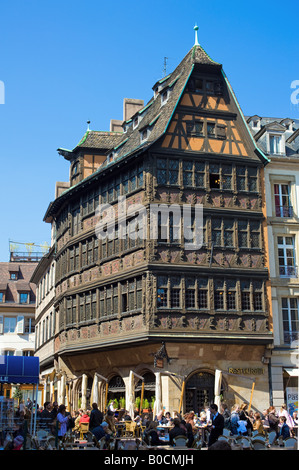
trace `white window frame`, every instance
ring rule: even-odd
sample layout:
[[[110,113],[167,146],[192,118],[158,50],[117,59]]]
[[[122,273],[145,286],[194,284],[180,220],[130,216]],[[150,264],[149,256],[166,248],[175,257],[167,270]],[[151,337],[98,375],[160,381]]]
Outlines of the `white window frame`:
[[[284,278],[292,278],[296,277],[296,264],[295,243],[295,239],[294,235],[286,235],[286,234],[277,237],[277,251],[278,259],[279,277]],[[279,250],[283,250],[284,265],[280,265],[280,261]],[[287,244],[286,242],[286,238],[292,238],[292,245]],[[287,250],[290,250],[291,249],[293,254],[292,258],[287,254]],[[288,260],[290,259],[294,260],[292,265],[288,265]],[[278,238],[283,238],[283,242],[282,244],[278,243]],[[284,267],[287,272],[281,273],[280,270],[281,266],[283,269]],[[289,271],[288,268],[292,268]]]
[[[299,331],[299,300],[298,298],[290,297],[282,297],[281,300],[281,316],[282,326],[283,340],[284,344],[290,344],[292,341],[292,334],[294,334],[294,338],[297,339],[296,332],[298,335]],[[283,311],[286,311],[288,319],[287,318],[288,328],[287,331],[284,327],[286,320],[284,320]],[[297,303],[297,308],[293,308],[291,305],[291,300],[295,299]],[[296,313],[296,319],[293,321],[291,316],[293,309]],[[290,335],[291,339],[289,342],[285,341],[285,334]],[[283,299],[287,299],[287,307],[283,307]],[[292,329],[292,323],[296,322],[297,328],[296,330]]]
[[[24,316],[18,316],[17,318],[16,333],[19,334],[24,334],[24,327],[25,321]]]
[[[280,133],[276,132],[269,132],[268,137],[268,150],[270,155],[278,156],[285,155],[285,140],[284,136]],[[274,152],[271,152],[271,138],[276,138],[274,137],[279,138],[279,147],[278,151]]]
[[[16,333],[17,325],[17,319],[16,317],[12,317],[6,316],[4,317],[3,332],[5,334],[14,334]],[[10,323],[11,323],[14,322],[14,327],[13,331],[11,331],[11,327]],[[5,331],[7,330],[7,326],[9,331]]]

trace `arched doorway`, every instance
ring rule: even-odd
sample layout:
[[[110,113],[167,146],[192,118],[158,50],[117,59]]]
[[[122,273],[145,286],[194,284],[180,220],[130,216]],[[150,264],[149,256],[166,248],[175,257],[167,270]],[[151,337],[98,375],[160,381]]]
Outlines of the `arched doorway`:
[[[117,375],[118,376],[113,376],[110,380],[108,384],[108,390],[107,405],[112,401],[117,400],[117,407],[119,408],[123,408],[123,407],[122,403],[125,398],[126,388],[125,389],[125,384],[121,376]]]
[[[144,380],[144,392],[142,408],[144,408],[153,409],[155,398],[156,377],[155,376],[152,372],[147,372],[142,375]],[[135,397],[141,397],[142,381],[140,378],[135,388]]]
[[[214,402],[214,388],[215,376],[209,372],[203,371],[198,371],[193,374],[186,382],[185,391],[185,406],[186,412],[193,411],[196,413],[198,413],[203,409],[209,406]]]

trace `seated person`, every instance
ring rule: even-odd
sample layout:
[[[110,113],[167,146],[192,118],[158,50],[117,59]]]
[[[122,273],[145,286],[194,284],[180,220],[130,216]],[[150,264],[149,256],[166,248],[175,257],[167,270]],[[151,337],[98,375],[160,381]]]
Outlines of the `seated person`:
[[[90,417],[88,413],[86,412],[85,412],[80,416],[79,420],[79,424],[84,423],[89,423],[90,419]]]
[[[199,424],[199,426],[207,425],[207,416],[205,411],[201,411],[200,414],[199,419],[197,424]]]
[[[145,432],[145,439],[147,443],[153,446],[162,445],[165,443],[161,441],[160,442],[159,436],[157,430],[157,422],[153,421],[151,421],[150,423],[149,421],[147,428]],[[148,438],[150,437],[151,439]]]
[[[132,420],[131,416],[130,416],[128,411],[126,410],[124,415],[123,418],[125,421],[132,421]]]
[[[150,418],[148,413],[144,413],[146,414],[143,414],[142,419],[142,426],[145,426],[146,428],[147,423],[151,422],[150,421]]]
[[[178,436],[187,436],[187,434],[186,430],[182,427],[181,426],[181,421],[177,418],[175,418],[173,422],[174,426],[170,431],[169,434],[169,441],[170,445],[173,445],[173,439]]]
[[[265,431],[263,425],[260,414],[257,411],[254,415],[255,420],[253,424],[253,429],[254,431],[258,431],[258,434],[265,435]]]
[[[99,441],[104,437],[106,437],[107,442],[110,438],[110,434],[106,431],[108,431],[108,423],[104,421],[101,424],[94,428],[93,428],[91,432],[95,435],[96,439]]]
[[[115,434],[116,432],[115,424],[115,420],[114,413],[111,411],[109,409],[104,417],[104,420],[107,424],[108,422],[108,428],[107,432],[110,434]]]
[[[156,416],[154,420],[154,421],[158,423],[158,425],[167,424],[167,421],[164,415],[163,416],[163,411],[160,411]]]

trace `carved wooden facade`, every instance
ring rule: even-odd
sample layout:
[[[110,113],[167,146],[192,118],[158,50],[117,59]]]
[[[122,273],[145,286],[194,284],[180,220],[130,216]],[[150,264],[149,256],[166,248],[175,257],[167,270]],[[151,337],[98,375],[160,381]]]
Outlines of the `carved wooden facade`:
[[[78,177],[77,183],[53,202],[48,209],[45,219],[52,220],[55,216],[57,233],[56,304],[59,326],[55,339],[56,354],[64,354],[151,341],[158,343],[162,340],[206,342],[223,341],[229,343],[267,344],[271,342],[271,320],[267,294],[268,269],[264,236],[263,193],[263,167],[267,160],[254,144],[232,91],[220,64],[214,63],[199,46],[191,50],[173,73],[158,84],[154,97],[143,111],[136,114],[136,118],[144,115],[134,129],[134,119],[125,123],[126,132],[108,144],[103,144],[100,134],[95,136],[99,141],[88,148],[88,139],[66,155],[73,169],[87,160],[84,155],[100,154],[105,145],[108,156],[105,162],[88,177]],[[119,196],[125,196],[127,211],[133,204],[142,204],[146,210],[144,228],[150,225],[150,204],[203,205],[203,248],[186,250],[183,236],[179,239],[168,237],[153,239],[148,234],[145,239],[119,238],[101,240],[96,235],[97,207],[107,203],[116,208]],[[134,218],[132,214],[126,221],[128,234]],[[148,138],[144,140],[144,129],[148,129]],[[86,137],[92,137],[92,131]]]

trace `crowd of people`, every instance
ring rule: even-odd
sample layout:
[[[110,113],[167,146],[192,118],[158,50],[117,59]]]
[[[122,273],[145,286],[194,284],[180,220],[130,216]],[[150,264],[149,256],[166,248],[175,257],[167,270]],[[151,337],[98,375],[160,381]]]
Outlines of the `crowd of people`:
[[[225,427],[234,435],[250,436],[256,430],[261,436],[275,430],[278,439],[281,435],[283,439],[293,436],[297,436],[298,417],[296,412],[290,415],[284,403],[278,411],[272,406],[260,413],[248,409],[248,404],[234,405],[230,410],[225,403],[221,404],[220,409],[214,404],[204,408],[197,414],[193,411],[182,416],[178,412],[174,412],[172,418],[170,412],[159,411],[154,417],[152,413],[144,413],[140,415],[136,412],[133,417],[125,410],[116,410],[112,401],[105,413],[99,410],[98,406],[95,402],[86,410],[81,409],[69,413],[63,404],[59,406],[57,402],[45,402],[42,408],[28,399],[26,404],[20,403],[18,412],[20,418],[26,419],[33,409],[37,414],[38,428],[45,430],[61,439],[69,431],[79,435],[82,423],[88,423],[88,429],[99,442],[104,436],[107,442],[113,437],[119,437],[122,428],[117,424],[123,424],[127,421],[135,422],[139,430],[139,435],[146,444],[153,446],[168,444],[173,446],[174,440],[177,436],[186,436],[187,446],[191,447],[200,429],[207,429],[207,445],[209,449],[216,444]],[[23,441],[22,428],[21,425],[15,433],[13,447],[15,449],[21,448]],[[168,428],[168,440],[163,439],[163,426]]]

